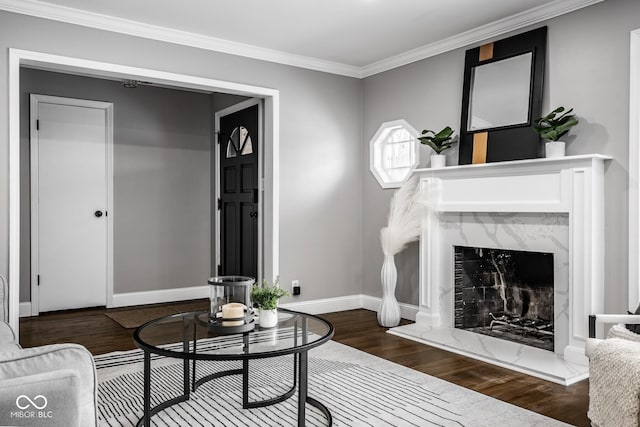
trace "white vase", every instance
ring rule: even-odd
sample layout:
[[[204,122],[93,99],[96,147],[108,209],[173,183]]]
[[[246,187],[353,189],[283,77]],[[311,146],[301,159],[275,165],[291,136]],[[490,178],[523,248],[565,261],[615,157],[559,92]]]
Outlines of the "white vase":
[[[397,272],[393,255],[386,255],[383,264],[381,272],[381,280],[383,291],[383,295],[381,303],[379,307],[377,315],[378,323],[384,327],[394,327],[399,325],[400,321],[400,308],[395,296],[395,291],[397,279]]]
[[[441,154],[434,154],[432,155],[431,156],[431,168],[444,168],[446,165],[446,156]]]
[[[550,141],[545,144],[545,157],[550,158],[565,157],[565,142],[559,141]]]
[[[259,323],[260,327],[266,328],[270,328],[276,326],[278,322],[277,308],[269,310],[259,309]]]

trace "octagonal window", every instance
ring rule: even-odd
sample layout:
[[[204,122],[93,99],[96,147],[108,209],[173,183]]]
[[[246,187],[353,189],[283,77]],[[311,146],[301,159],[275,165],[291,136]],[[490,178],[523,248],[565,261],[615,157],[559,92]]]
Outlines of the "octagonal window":
[[[417,131],[403,119],[384,123],[380,126],[370,143],[370,170],[383,188],[393,188],[400,187],[408,178],[419,163],[418,152]]]

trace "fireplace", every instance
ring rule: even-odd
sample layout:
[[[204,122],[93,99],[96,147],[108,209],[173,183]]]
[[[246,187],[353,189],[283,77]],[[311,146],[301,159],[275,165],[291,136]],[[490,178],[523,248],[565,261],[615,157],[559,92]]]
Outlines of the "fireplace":
[[[554,266],[552,253],[460,246],[454,246],[454,324],[456,328],[528,345],[550,351],[554,351]]]
[[[537,159],[415,170],[428,194],[420,238],[419,297],[415,323],[392,328],[390,333],[566,385],[588,378],[588,360],[583,352],[588,334],[586,320],[589,314],[603,312],[604,286],[604,167],[608,158],[597,154],[546,159]],[[480,251],[510,249],[528,256],[546,258],[553,271],[532,281],[521,279],[510,291],[505,285],[503,298],[489,308],[485,297],[472,325],[473,314],[467,319],[456,319],[456,296],[455,247],[468,248],[478,256]],[[468,280],[479,280],[484,295],[499,292],[495,277],[488,271]],[[537,260],[523,265],[538,265],[544,261]],[[487,329],[502,336],[486,334]],[[479,297],[468,291],[477,303]],[[528,310],[522,309],[526,298]],[[523,336],[530,342],[520,342]],[[539,346],[531,345],[534,340]]]

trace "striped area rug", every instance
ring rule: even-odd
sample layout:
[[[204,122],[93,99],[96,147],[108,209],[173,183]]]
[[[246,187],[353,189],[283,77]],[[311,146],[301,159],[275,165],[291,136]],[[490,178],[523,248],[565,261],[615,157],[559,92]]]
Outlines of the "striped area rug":
[[[526,426],[557,426],[565,424],[530,411],[517,407],[332,341],[309,352],[309,395],[323,402],[330,410],[334,418],[334,426],[471,426],[475,427],[503,425]],[[264,408],[244,410],[241,405],[241,377],[237,375],[216,379],[201,386],[187,401],[169,408],[152,418],[152,424],[159,426],[295,426],[297,417],[297,395],[284,402]],[[142,415],[143,376],[142,351],[135,350],[95,356],[99,382],[99,418],[101,426],[133,426]],[[289,388],[293,379],[293,356],[251,361],[250,400],[261,400],[281,394]],[[182,387],[182,361],[155,356],[152,360],[152,405],[178,395]],[[240,362],[197,362],[197,378],[216,371],[240,367]],[[307,404],[307,426],[325,426],[326,421],[321,413]]]

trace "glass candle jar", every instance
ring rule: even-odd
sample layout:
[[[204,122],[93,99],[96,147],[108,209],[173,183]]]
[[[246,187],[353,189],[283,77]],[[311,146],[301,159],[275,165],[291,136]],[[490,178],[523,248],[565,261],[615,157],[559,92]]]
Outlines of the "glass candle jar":
[[[254,278],[242,276],[218,276],[207,279],[210,286],[210,299],[209,328],[215,332],[226,333],[236,333],[248,331],[254,329],[253,309],[251,305],[251,291],[252,287],[255,282]]]

